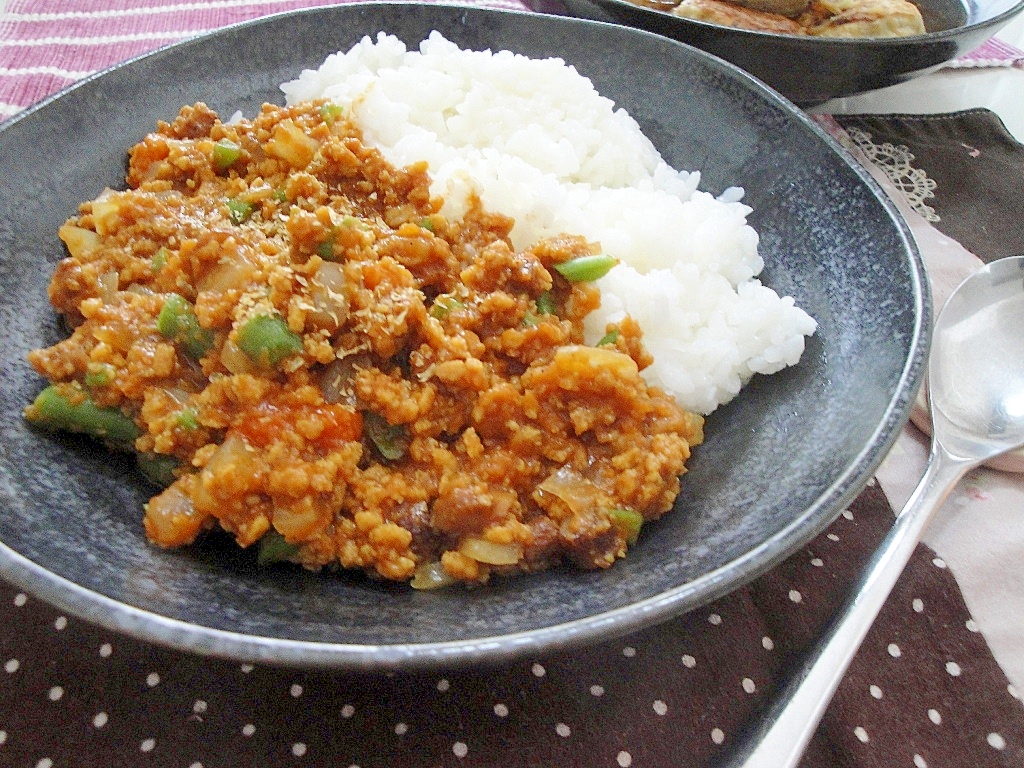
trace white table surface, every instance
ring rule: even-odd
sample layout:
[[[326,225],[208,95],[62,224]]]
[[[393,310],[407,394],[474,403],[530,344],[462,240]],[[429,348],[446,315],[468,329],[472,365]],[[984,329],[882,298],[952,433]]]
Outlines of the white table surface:
[[[851,97],[832,100],[811,111],[829,114],[888,114],[892,113],[921,114],[949,112],[978,107],[985,107],[997,113],[1012,134],[1020,141],[1024,141],[1024,69],[1005,67],[944,69],[943,68],[902,84]],[[1020,15],[997,33],[996,37],[1024,51],[1024,15]]]

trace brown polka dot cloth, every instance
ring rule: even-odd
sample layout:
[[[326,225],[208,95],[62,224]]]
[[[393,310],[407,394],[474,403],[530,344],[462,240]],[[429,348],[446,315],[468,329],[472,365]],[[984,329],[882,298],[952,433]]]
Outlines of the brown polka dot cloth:
[[[446,766],[713,766],[818,634],[892,521],[892,512],[880,488],[872,485],[816,540],[768,574],[732,594],[676,620],[610,643],[492,668],[412,674],[345,674],[252,666],[194,656],[135,641],[68,616],[4,583],[0,586],[0,766],[176,766],[183,768],[290,766],[383,768]],[[951,768],[1024,765],[1024,709],[975,628],[951,572],[922,545],[862,648],[816,734],[802,765],[806,768],[924,766]]]
[[[883,169],[923,215],[941,232],[954,239],[985,262],[1024,253],[1024,147],[1009,132],[996,114],[983,108],[952,113],[933,115],[860,115],[835,117],[874,163]]]

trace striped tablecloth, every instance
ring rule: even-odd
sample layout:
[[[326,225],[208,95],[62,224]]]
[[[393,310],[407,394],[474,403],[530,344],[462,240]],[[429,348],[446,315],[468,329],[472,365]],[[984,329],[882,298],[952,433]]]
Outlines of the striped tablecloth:
[[[165,0],[74,0],[7,0],[6,12],[0,18],[0,118],[7,117],[78,80],[115,64],[166,45],[238,22],[302,8],[337,4],[336,0],[213,0],[209,2],[169,2]],[[489,0],[479,3],[460,3],[524,11],[527,7],[517,0]]]
[[[6,11],[0,18],[0,119],[10,117],[26,107],[95,72],[154,49],[237,22],[294,9],[334,4],[331,0],[212,0],[208,2],[171,2],[164,0],[72,0],[6,0]],[[1024,52],[995,38],[975,50],[947,64],[951,67],[1010,66],[1024,67]],[[527,6],[518,0],[488,0],[467,4],[526,11]]]

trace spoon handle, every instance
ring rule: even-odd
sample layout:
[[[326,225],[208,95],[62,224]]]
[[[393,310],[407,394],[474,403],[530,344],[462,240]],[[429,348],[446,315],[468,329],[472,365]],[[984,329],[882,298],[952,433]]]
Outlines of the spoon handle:
[[[752,731],[745,734],[728,764],[734,768],[791,768],[797,765],[835,691],[863,640],[913,553],[930,518],[962,476],[980,462],[953,457],[936,443],[932,448],[927,470],[886,537],[873,555],[850,597],[834,616],[825,632]]]

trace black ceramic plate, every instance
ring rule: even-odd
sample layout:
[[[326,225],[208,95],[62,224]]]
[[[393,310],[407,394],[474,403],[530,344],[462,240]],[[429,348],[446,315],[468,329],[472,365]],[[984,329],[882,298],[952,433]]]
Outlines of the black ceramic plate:
[[[902,38],[882,39],[837,39],[785,35],[744,30],[680,17],[637,5],[629,0],[526,0],[532,7],[630,26],[650,31],[696,46],[733,63],[758,77],[801,106],[813,106],[834,98],[856,94],[901,83],[977,48],[1024,9],[1024,0],[912,0],[921,10],[928,34]]]
[[[89,80],[10,122],[0,130],[0,316],[4,330],[0,470],[0,574],[63,609],[119,631],[173,647],[249,660],[356,668],[381,668],[503,659],[625,633],[705,603],[760,574],[822,530],[862,488],[905,421],[922,373],[930,311],[922,265],[905,226],[868,177],[808,119],[740,70],[686,46],[624,27],[553,17],[441,6],[368,4],[334,7],[272,17],[163,49]],[[670,162],[684,169],[704,169],[703,188],[716,193],[735,183],[745,185],[767,265],[762,278],[781,293],[793,295],[820,323],[799,366],[754,382],[738,399],[709,418],[706,443],[696,451],[675,510],[648,527],[627,558],[604,572],[555,571],[493,583],[485,588],[420,592],[354,577],[255,567],[252,557],[215,537],[189,549],[164,551],[148,545],[141,526],[141,508],[151,491],[129,463],[84,440],[43,434],[26,427],[20,412],[44,384],[25,363],[26,352],[64,336],[45,295],[48,279],[63,250],[55,231],[78,203],[122,182],[127,148],[184,104],[203,99],[225,116],[239,110],[252,116],[263,101],[281,101],[277,86],[365,35],[387,30],[414,46],[435,28],[463,47],[509,49],[536,57],[560,55],[634,116]]]

